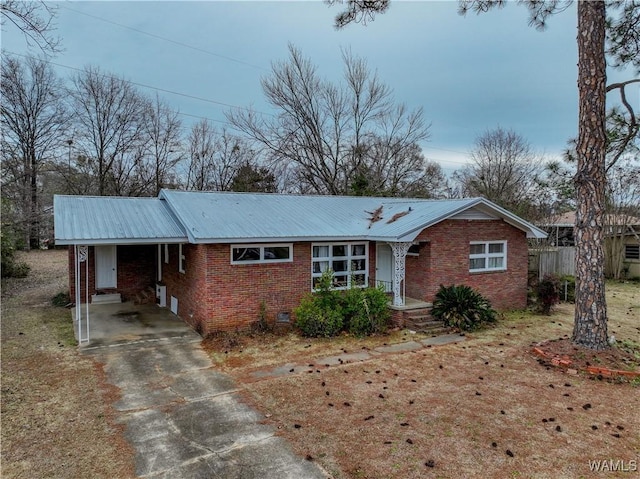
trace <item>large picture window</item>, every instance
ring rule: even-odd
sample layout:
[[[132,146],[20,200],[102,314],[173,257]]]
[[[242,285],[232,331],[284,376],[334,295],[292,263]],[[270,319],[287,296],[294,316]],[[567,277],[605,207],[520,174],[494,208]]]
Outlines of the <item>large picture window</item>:
[[[344,289],[354,286],[366,287],[368,280],[368,250],[366,242],[350,242],[348,243],[318,243],[312,245],[312,288],[315,289],[322,274],[330,268],[334,274],[334,287],[338,289]]]
[[[244,245],[231,245],[231,264],[237,264],[275,263],[282,262],[289,262],[293,261],[293,244],[290,243],[286,244],[266,244]]]
[[[495,271],[506,270],[507,266],[507,241],[494,241],[490,242],[470,242],[469,267],[470,272]]]

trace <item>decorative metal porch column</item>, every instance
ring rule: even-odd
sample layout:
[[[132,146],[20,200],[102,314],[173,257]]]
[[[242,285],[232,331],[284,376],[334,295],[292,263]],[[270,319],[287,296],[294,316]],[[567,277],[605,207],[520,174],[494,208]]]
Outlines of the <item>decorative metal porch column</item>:
[[[78,343],[89,342],[89,283],[88,260],[88,245],[75,245],[74,251],[75,263],[75,292],[76,314],[76,320],[78,324]],[[82,327],[81,280],[81,274],[82,272],[81,263],[85,263],[85,294],[86,316],[86,337],[83,338]]]
[[[405,278],[405,261],[407,252],[413,243],[411,242],[399,242],[395,243],[388,243],[392,250],[394,258],[393,290],[393,306],[400,306],[404,305],[404,295],[401,287]]]

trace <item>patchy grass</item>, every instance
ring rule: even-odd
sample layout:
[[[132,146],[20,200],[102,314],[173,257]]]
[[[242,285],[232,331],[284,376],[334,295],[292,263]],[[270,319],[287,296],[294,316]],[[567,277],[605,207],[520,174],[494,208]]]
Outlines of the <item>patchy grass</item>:
[[[601,477],[601,473],[590,470],[589,461],[612,459],[628,469],[631,463],[639,466],[640,395],[635,385],[604,381],[582,374],[571,375],[561,369],[541,366],[531,352],[531,347],[540,341],[570,337],[573,325],[573,306],[560,304],[549,317],[520,311],[506,315],[494,327],[468,335],[466,342],[400,354],[386,355],[366,361],[257,381],[249,379],[246,372],[287,362],[298,363],[347,350],[351,352],[383,342],[396,342],[408,339],[402,331],[371,339],[366,345],[347,336],[334,340],[309,340],[287,335],[275,340],[271,337],[240,338],[237,347],[212,353],[219,366],[243,383],[246,400],[265,414],[265,421],[278,429],[300,454],[320,463],[334,478],[414,478],[429,477],[452,478],[521,477],[554,478]],[[612,283],[608,284],[609,330],[623,344],[638,344],[640,336],[640,289],[637,285]],[[612,472],[610,477],[629,477],[629,472]]]
[[[18,260],[30,263],[31,271],[26,279],[2,279],[2,389],[1,420],[2,478],[91,478],[135,477],[132,451],[123,439],[122,433],[112,420],[110,404],[118,393],[104,382],[102,370],[91,360],[78,354],[69,309],[52,306],[52,297],[67,289],[66,263],[67,251],[35,251],[28,254],[19,254]]]

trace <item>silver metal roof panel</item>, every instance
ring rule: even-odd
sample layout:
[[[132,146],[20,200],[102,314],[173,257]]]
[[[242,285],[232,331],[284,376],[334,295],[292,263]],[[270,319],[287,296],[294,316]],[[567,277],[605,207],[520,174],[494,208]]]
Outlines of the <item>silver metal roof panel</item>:
[[[425,228],[472,207],[482,207],[492,211],[515,226],[527,232],[527,236],[537,237],[544,232],[482,198],[441,200],[365,197],[319,196],[218,192],[204,192],[164,190],[160,194],[183,224],[190,241],[196,243],[290,241],[325,241],[341,239],[373,239],[391,241],[411,241]],[[371,222],[371,217],[381,207],[380,221]]]
[[[54,200],[55,243],[60,245],[77,244],[118,244],[173,243],[186,242],[187,238],[178,220],[166,206],[165,202],[157,198],[106,197],[84,196],[71,196],[55,195]]]

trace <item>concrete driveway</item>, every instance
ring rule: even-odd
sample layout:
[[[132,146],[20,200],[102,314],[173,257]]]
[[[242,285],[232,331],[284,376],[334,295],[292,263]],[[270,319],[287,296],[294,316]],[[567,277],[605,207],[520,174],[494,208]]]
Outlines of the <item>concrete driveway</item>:
[[[169,332],[149,323],[141,329],[143,333],[137,336],[128,332],[128,341],[123,340],[122,335],[114,334],[117,340],[111,341],[106,337],[81,348],[83,353],[90,355],[103,364],[109,382],[121,389],[121,398],[114,404],[119,422],[125,425],[126,438],[134,448],[136,456],[136,474],[141,477],[174,479],[235,478],[239,479],[264,478],[292,479],[329,477],[316,464],[294,455],[288,443],[275,435],[273,429],[260,423],[262,416],[241,402],[236,386],[229,377],[214,370],[211,361],[200,345],[201,337],[178,319],[182,325],[171,323]],[[99,312],[91,316],[92,325],[97,334],[101,318]],[[117,308],[109,313],[103,313],[102,321],[118,317]]]

